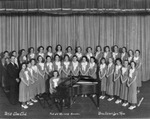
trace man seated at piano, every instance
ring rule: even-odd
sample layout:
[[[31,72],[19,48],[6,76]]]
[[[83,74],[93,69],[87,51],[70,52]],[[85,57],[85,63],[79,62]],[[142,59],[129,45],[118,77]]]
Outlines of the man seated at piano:
[[[53,76],[50,80],[49,82],[50,86],[49,90],[50,94],[52,94],[56,92],[56,90],[55,90],[58,85],[60,84],[61,80],[60,79],[59,72],[56,70],[53,71]]]

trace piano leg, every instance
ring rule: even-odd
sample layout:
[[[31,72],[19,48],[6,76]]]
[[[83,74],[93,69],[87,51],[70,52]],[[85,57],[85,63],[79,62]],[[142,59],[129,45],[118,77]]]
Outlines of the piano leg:
[[[99,109],[99,92],[97,95],[97,109]]]
[[[71,97],[69,97],[65,99],[65,108],[68,108],[68,110],[71,106],[71,100],[72,102]]]
[[[64,111],[63,110],[63,99],[60,99],[60,112]]]

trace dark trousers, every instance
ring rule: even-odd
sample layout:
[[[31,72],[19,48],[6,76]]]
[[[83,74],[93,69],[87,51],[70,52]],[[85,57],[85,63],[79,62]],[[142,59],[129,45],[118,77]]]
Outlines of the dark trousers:
[[[19,89],[19,85],[16,83],[12,85],[10,85],[10,92],[9,99],[11,104],[16,105],[18,102]]]
[[[48,75],[46,78],[46,83],[45,81],[46,85],[46,93],[49,93],[50,83],[49,82],[52,77],[52,74]]]

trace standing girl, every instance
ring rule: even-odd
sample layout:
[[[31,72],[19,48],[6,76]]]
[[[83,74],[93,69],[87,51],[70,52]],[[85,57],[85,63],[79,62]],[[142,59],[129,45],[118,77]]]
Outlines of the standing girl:
[[[128,48],[124,47],[122,48],[121,59],[123,64],[125,60],[128,60],[128,56],[127,49]]]
[[[97,64],[95,62],[95,58],[93,57],[90,58],[89,69],[89,76],[90,76],[95,79],[97,79],[97,73],[96,75],[97,68]]]
[[[86,51],[86,53],[87,51],[86,56],[90,62],[90,58],[93,56],[92,49],[91,47],[87,47]]]
[[[71,64],[69,60],[70,60],[68,55],[65,55],[64,57],[64,61],[62,63],[62,77],[65,78],[69,76],[70,74],[71,68]]]
[[[19,85],[19,100],[22,104],[21,107],[24,107],[22,108],[27,109],[28,107],[26,103],[27,103],[28,100],[29,102],[29,79],[27,75],[25,74],[27,73],[26,69],[26,65],[27,64],[23,63],[21,69],[20,74],[19,72],[19,76],[21,80],[21,81]]]
[[[75,55],[77,56],[79,63],[83,55],[82,53],[82,49],[79,45],[77,48],[76,46],[76,51]]]
[[[109,62],[109,58],[112,57],[110,50],[110,47],[109,46],[105,46],[104,49],[104,57],[106,60],[106,64],[110,63]]]
[[[62,46],[59,44],[58,44],[55,49],[56,51],[55,56],[57,54],[60,58],[60,60],[62,60],[63,54],[62,50]]]
[[[35,59],[36,57],[35,52],[34,54],[34,49],[35,48],[31,47],[30,46],[29,51],[27,57],[29,62],[31,59]]]
[[[117,100],[114,102],[117,104],[121,103],[120,96],[119,98],[120,94],[120,91],[121,79],[120,80],[121,76],[121,67],[122,67],[121,63],[121,59],[119,57],[117,60],[116,58],[116,63],[114,75],[114,95],[116,96]]]
[[[27,58],[26,54],[25,49],[22,49],[19,57],[19,63],[20,65],[25,62],[27,62]]]
[[[99,77],[101,81],[101,88],[102,96],[101,94],[100,99],[104,99],[105,98],[106,88],[106,79],[107,81],[106,77],[107,71],[107,67],[105,58],[102,58],[100,61],[100,68],[99,73]]]
[[[32,102],[36,103],[38,101],[35,99],[36,93],[36,87],[35,83],[36,83],[33,77],[33,70],[31,66],[31,62],[28,62],[27,64],[27,68],[29,80],[30,87],[29,85],[30,98]],[[28,103],[31,104],[31,102]]]
[[[69,45],[66,49],[66,53],[69,57],[71,60],[73,55],[72,52],[72,47],[70,46]]]
[[[98,64],[103,56],[103,54],[101,46],[96,46],[95,58],[96,58]]]
[[[120,97],[121,98],[123,102],[122,106],[127,106],[128,104],[127,100],[128,96],[128,90],[127,83],[129,76],[128,78],[129,72],[129,65],[128,60],[124,60],[124,65],[121,70],[122,74],[121,72],[121,84]]]
[[[108,101],[112,101],[114,99],[113,96],[114,92],[113,91],[114,81],[113,83],[114,77],[114,68],[113,59],[110,57],[108,61],[109,65],[108,63],[107,75],[106,73],[107,80],[106,85],[106,92],[109,96]]]
[[[51,57],[49,56],[46,57],[45,71],[46,87],[46,91],[48,94],[49,90],[49,79],[53,77],[51,76],[54,74],[52,74],[54,69]]]
[[[142,73],[141,68],[142,62],[140,54],[140,52],[141,51],[137,50],[135,51],[135,55],[133,59],[136,64],[136,69],[138,73],[137,74],[137,81],[136,79],[137,83],[137,92],[139,93],[140,92],[139,88],[142,86],[142,80],[141,82],[142,77],[141,74],[142,76],[141,71]]]
[[[47,50],[46,55],[47,56],[51,56],[49,57],[53,58],[52,46],[49,46],[45,49]]]
[[[45,58],[44,49],[43,45],[42,47],[41,45],[38,49],[38,53],[37,56],[42,56],[40,57]]]
[[[45,69],[44,58],[43,60],[42,56],[38,56],[37,61],[38,61],[37,65],[38,71],[38,76],[39,84],[40,96],[40,98],[45,91]]]
[[[130,64],[132,60],[133,61],[134,54],[133,50],[130,49],[128,52],[128,61]]]
[[[75,54],[73,57],[73,60],[71,64],[71,71],[73,76],[78,76],[79,74],[80,69],[79,62],[77,60],[77,56]]]
[[[129,71],[129,79],[127,84],[128,84],[129,89],[128,98],[128,102],[130,103],[130,107],[127,109],[134,110],[132,109],[136,108],[137,100],[137,80],[136,82],[137,78],[137,75],[136,64],[133,60],[131,63],[131,69]]]
[[[39,83],[38,74],[38,70],[35,59],[32,59],[30,60],[31,64],[32,71],[33,75],[33,78],[35,82],[34,84],[35,86],[35,95],[39,95],[40,93]]]
[[[60,57],[57,53],[54,57],[54,63],[53,61],[54,70],[57,70],[59,73],[60,76],[62,69],[60,58]]]
[[[88,76],[89,70],[89,64],[86,56],[83,56],[80,64],[80,72],[82,76]]]
[[[120,55],[118,50],[119,50],[117,45],[114,45],[113,49],[112,56],[114,60],[114,61],[118,58],[120,58]]]

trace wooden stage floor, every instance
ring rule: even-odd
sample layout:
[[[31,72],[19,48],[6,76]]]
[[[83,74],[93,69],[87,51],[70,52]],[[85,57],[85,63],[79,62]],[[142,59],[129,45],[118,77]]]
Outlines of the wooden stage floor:
[[[2,89],[1,87],[0,90],[0,118],[43,118],[41,119],[48,118],[150,118],[150,80],[146,82],[143,82],[143,86],[142,86],[140,94],[138,94],[138,102],[143,96],[144,98],[144,99],[139,107],[131,111],[126,107],[122,107],[121,104],[118,105],[114,103],[114,100],[110,102],[108,102],[105,98],[104,100],[100,100],[100,109],[97,109],[94,104],[91,100],[90,98],[84,98],[78,97],[76,101],[72,106],[71,109],[64,109],[63,112],[60,113],[56,107],[54,106],[51,107],[51,108],[47,106],[44,108],[41,106],[39,102],[34,104],[34,105],[25,110],[20,107],[20,104],[16,105],[15,106],[10,104],[6,96],[6,95]]]

